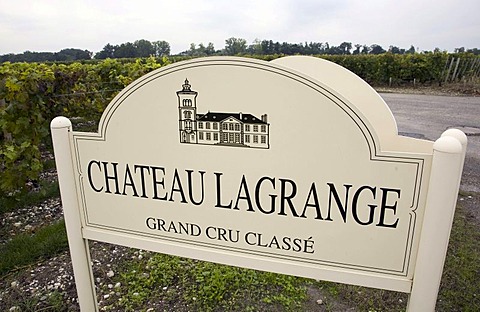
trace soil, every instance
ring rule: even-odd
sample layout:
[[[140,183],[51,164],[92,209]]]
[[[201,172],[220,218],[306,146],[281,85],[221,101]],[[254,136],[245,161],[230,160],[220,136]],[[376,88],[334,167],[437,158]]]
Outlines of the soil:
[[[43,259],[35,264],[17,269],[6,276],[0,281],[0,311],[55,311],[55,300],[60,301],[67,311],[79,311],[71,261],[70,252],[66,251],[49,259]],[[116,274],[120,274],[123,262],[140,257],[149,257],[150,253],[120,246],[96,242],[91,242],[90,247],[92,264],[95,280],[98,305],[100,310],[116,311],[124,311],[121,307],[115,306],[121,296],[124,285],[115,284],[112,278]],[[30,233],[45,225],[50,224],[63,218],[60,199],[55,198],[46,201],[40,205],[22,208],[3,215],[0,221],[0,245],[19,233]],[[480,226],[480,163],[478,159],[467,158],[465,164],[460,195],[458,201],[466,210],[469,217]],[[351,302],[334,297],[326,290],[313,286],[308,287],[308,300],[305,305],[305,311],[358,311]],[[378,88],[382,92],[406,92],[410,93],[419,92],[431,94],[455,94],[453,90],[442,91],[434,89],[423,90]],[[157,311],[156,307],[161,306],[161,302],[149,302],[145,307],[145,311]],[[178,311],[180,307],[170,306],[163,306],[164,311]],[[55,171],[45,173],[51,179],[55,177]],[[478,91],[468,95],[480,95]]]

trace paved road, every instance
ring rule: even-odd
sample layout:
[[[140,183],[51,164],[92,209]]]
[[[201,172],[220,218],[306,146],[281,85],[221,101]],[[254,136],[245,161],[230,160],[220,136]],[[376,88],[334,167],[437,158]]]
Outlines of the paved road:
[[[433,141],[439,138],[443,131],[452,127],[460,128],[466,132],[468,139],[467,154],[464,172],[464,178],[462,182],[462,189],[469,191],[480,192],[480,97],[462,97],[419,95],[386,93],[382,93],[381,95],[391,110],[397,122],[398,130],[402,134],[419,138],[425,138]]]

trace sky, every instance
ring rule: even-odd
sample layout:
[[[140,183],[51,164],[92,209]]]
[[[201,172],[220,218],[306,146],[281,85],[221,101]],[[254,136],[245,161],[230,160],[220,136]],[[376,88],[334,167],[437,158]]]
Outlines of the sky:
[[[271,0],[79,0],[0,0],[0,55],[27,51],[44,52],[56,52],[66,48],[77,48],[97,53],[108,43],[114,45],[143,39],[153,41],[163,40],[170,43],[172,55],[189,49],[191,43],[207,45],[211,41],[217,50],[224,48],[226,39],[233,37],[246,39],[249,45],[257,39],[292,43],[319,42],[339,45],[343,42],[366,45],[379,44],[385,49],[392,46],[408,49],[412,45],[419,51],[431,51],[436,48],[453,52],[456,47],[480,48],[480,0],[474,0]]]

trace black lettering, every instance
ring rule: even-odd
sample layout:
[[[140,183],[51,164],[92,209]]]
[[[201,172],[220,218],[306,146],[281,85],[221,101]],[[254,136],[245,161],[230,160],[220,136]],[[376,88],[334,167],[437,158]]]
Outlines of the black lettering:
[[[239,235],[240,231],[238,230],[235,231],[236,233],[235,237],[231,237],[233,236],[232,234],[234,231],[230,229],[229,230],[229,240],[232,242],[237,243],[239,240]]]
[[[399,218],[396,219],[394,223],[390,224],[385,224],[385,210],[390,208],[393,212],[394,217],[396,213],[397,204],[398,200],[400,197],[400,190],[398,189],[380,188],[382,191],[382,199],[381,203],[380,212],[379,223],[376,225],[378,226],[396,228],[399,220]],[[397,198],[394,203],[393,205],[387,205],[387,200],[388,194],[389,192],[397,194]]]
[[[297,238],[293,239],[293,246],[292,250],[296,252],[300,252],[302,249],[301,243],[301,239]]]
[[[260,178],[256,185],[255,192],[255,199],[256,205],[259,210],[260,211],[265,214],[270,214],[274,212],[275,212],[275,204],[276,198],[277,196],[273,194],[269,194],[269,195],[271,199],[270,210],[264,210],[261,204],[261,200],[260,197],[261,191],[260,191],[262,183],[266,180],[271,182],[274,190],[275,188],[275,179],[270,177],[263,177],[261,178]]]
[[[292,202],[292,200],[296,195],[297,191],[297,187],[294,181],[287,179],[281,179],[280,177],[281,187],[281,195],[280,200],[281,202],[279,215],[283,215],[286,216],[285,209],[286,203],[287,203],[294,217],[299,217]],[[288,195],[286,195],[286,186],[288,183],[291,187],[291,193]]]
[[[146,225],[149,229],[154,230],[158,228],[156,226],[154,222],[153,224],[152,221],[155,222],[155,219],[151,217],[150,217],[146,219]]]
[[[178,234],[177,230],[173,221],[170,222],[170,223],[167,231],[170,232],[172,232],[172,229],[174,233]]]
[[[224,206],[221,202],[221,176],[224,174],[215,172],[216,180],[216,203],[215,207],[231,209],[232,205],[232,199],[229,204],[225,205]]]
[[[365,185],[365,186],[360,187],[356,192],[353,197],[352,206],[352,211],[353,217],[356,222],[361,225],[369,225],[373,223],[374,219],[374,215],[375,209],[377,206],[376,205],[368,204],[370,208],[369,218],[367,222],[363,222],[359,219],[357,209],[358,199],[360,195],[364,190],[368,190],[372,193],[373,197],[373,199],[375,199],[376,191],[376,187],[373,187]]]
[[[103,186],[99,189],[96,188],[93,182],[91,170],[92,170],[91,168],[93,164],[96,164],[99,170],[101,171],[100,164],[100,162],[98,161],[93,160],[89,162],[88,167],[88,178],[91,188],[96,192],[100,192],[103,190]]]
[[[133,192],[133,196],[135,197],[139,197],[137,192],[136,189],[131,172],[127,163],[125,172],[124,181],[123,191],[122,195],[127,195],[126,193],[126,189],[127,187],[131,187]]]
[[[104,176],[105,177],[106,193],[111,193],[110,189],[109,180],[113,180],[115,183],[115,194],[121,195],[119,188],[118,174],[117,169],[118,163],[111,163],[113,167],[113,175],[108,175],[108,171],[107,166],[108,166],[108,162],[102,162],[103,166]]]
[[[144,198],[148,198],[147,194],[146,196],[146,191],[145,174],[145,170],[147,170],[149,174],[150,173],[150,169],[149,166],[139,165],[134,165],[134,172],[136,172],[138,168],[139,170],[140,168],[141,187],[142,185],[141,191],[142,189],[142,193],[141,197]]]
[[[171,187],[170,197],[169,201],[174,201],[173,197],[174,193],[174,192],[178,192],[180,194],[181,198],[181,203],[187,203],[183,189],[179,175],[177,169],[175,169],[174,176],[172,183],[172,189]],[[176,186],[176,184],[178,184],[177,188],[175,188]]]
[[[332,183],[327,183],[330,189],[329,196],[328,211],[328,215],[326,219],[324,220],[333,221],[331,214],[332,194],[345,224],[347,221],[347,217],[348,199],[349,189],[353,186],[348,184],[344,184],[345,190],[345,200],[343,205],[342,201],[341,201],[337,192],[334,184]]]
[[[208,228],[207,226],[206,232],[206,236],[211,239],[215,239],[215,236],[211,237],[213,236],[210,236],[210,230],[212,230],[212,228],[215,232],[215,227],[209,226]]]
[[[312,237],[309,237],[308,239],[304,241],[304,248],[303,252],[308,253],[314,253],[314,240],[313,242]]]
[[[271,240],[269,245],[267,246],[270,248],[272,248],[273,245],[275,245],[277,249],[280,249],[280,246],[276,237],[277,236],[273,236],[272,240]]]
[[[161,219],[157,219],[157,229],[160,230],[166,231],[168,230],[164,227],[166,222],[164,221],[166,220]]]
[[[291,248],[291,244],[290,246],[291,240],[291,238],[289,237],[283,237],[282,242],[283,242],[282,249],[285,250],[290,250]]]
[[[153,199],[163,200],[167,200],[168,192],[165,192],[163,197],[159,197],[158,194],[158,190],[157,186],[160,185],[164,191],[165,189],[164,181],[165,169],[161,167],[153,167],[152,165],[152,172],[153,188],[154,194],[152,198]],[[160,181],[158,180],[157,179],[157,170],[161,172],[162,177]]]
[[[186,170],[187,174],[188,181],[189,195],[190,202],[191,202],[195,205],[200,205],[203,203],[204,199],[204,174],[207,172],[203,171],[199,171],[200,175],[201,185],[201,197],[200,201],[195,201],[193,197],[193,189],[192,176],[193,170]]]
[[[249,240],[249,236],[252,235],[255,237],[256,237],[256,233],[251,232],[247,232],[245,235],[245,241],[247,244],[253,246],[251,245],[255,245],[255,243],[251,243]]]
[[[323,220],[321,213],[320,206],[316,189],[316,186],[314,182],[313,182],[310,189],[304,208],[302,215],[299,217],[306,218],[306,211],[308,207],[314,207],[316,211],[316,215],[315,219]],[[313,198],[313,203],[310,203],[311,198]]]
[[[236,202],[234,208],[232,209],[239,210],[238,204],[240,199],[245,200],[247,201],[248,207],[247,211],[249,211],[254,212],[248,188],[248,184],[247,184],[245,176],[243,174],[242,179],[237,196]],[[245,196],[241,196],[242,191],[243,189],[244,195]]]

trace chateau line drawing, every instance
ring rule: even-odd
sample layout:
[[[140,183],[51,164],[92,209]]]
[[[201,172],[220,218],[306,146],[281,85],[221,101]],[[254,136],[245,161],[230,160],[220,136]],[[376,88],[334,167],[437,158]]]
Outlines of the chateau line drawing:
[[[270,145],[269,140],[269,124],[267,121],[267,114],[263,114],[260,118],[248,113],[244,113],[208,112],[204,114],[197,113],[197,105],[196,100],[199,93],[192,90],[187,78],[182,86],[182,90],[177,91],[179,116],[179,131],[180,143],[229,146],[251,148],[257,148],[268,149]]]

